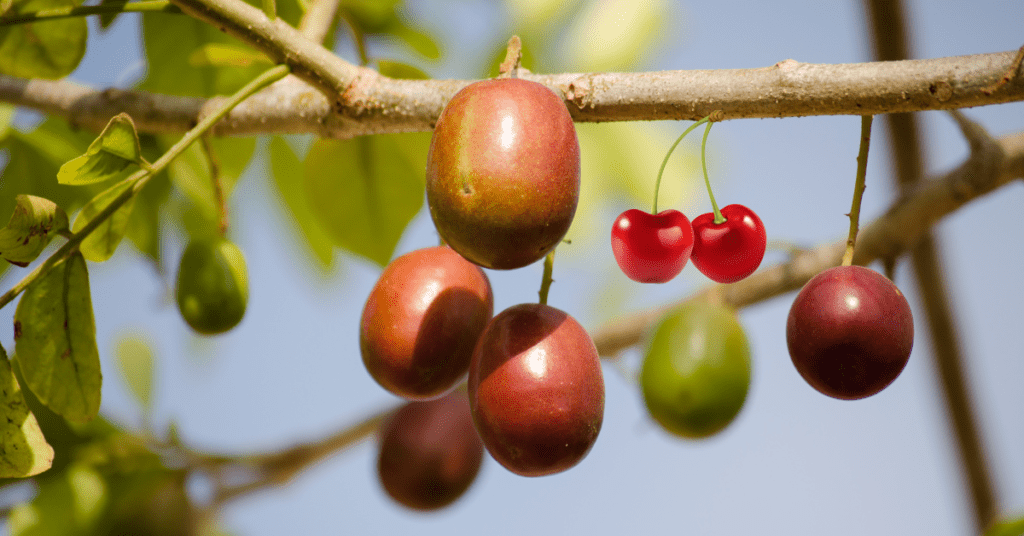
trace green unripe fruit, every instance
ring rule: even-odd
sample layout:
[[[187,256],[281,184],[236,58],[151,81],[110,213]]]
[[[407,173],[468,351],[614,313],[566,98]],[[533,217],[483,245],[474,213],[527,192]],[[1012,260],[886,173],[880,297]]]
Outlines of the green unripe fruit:
[[[229,330],[238,324],[244,316],[248,297],[247,273],[244,256],[235,244],[225,239],[217,238],[190,242],[182,256],[176,284],[176,300],[181,315],[193,330],[204,335],[220,334]]]
[[[749,387],[751,375],[750,353],[746,338],[734,312],[727,308],[695,300],[685,304],[666,315],[655,328],[647,346],[641,373],[641,385],[645,403],[650,414],[661,426],[674,435],[692,439],[708,437],[724,429],[737,415],[743,406]]]

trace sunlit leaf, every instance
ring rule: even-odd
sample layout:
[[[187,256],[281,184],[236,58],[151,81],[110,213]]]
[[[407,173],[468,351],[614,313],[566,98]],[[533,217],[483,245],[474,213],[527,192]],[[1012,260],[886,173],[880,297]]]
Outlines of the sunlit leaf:
[[[1003,520],[995,524],[985,532],[984,536],[1019,536],[1024,535],[1024,516],[1016,519]]]
[[[0,27],[0,73],[19,77],[55,79],[67,76],[76,68],[84,55],[87,39],[87,25],[84,17],[71,18],[29,23]],[[55,8],[77,6],[80,2],[73,0],[29,0],[14,3],[9,11],[20,14]]]
[[[234,43],[209,43],[199,47],[190,55],[188,60],[191,65],[199,67],[247,67],[253,65],[259,65],[270,66],[274,63],[266,56],[247,47]]]
[[[88,184],[100,182],[123,176],[127,173],[137,170],[142,161],[140,144],[133,121],[127,114],[121,113],[110,120],[102,132],[90,145],[85,154],[74,159],[63,165],[58,172],[57,179],[61,184]]]
[[[149,179],[145,187],[136,194],[134,201],[134,206],[127,224],[126,235],[140,252],[144,254],[159,267],[162,259],[161,252],[161,220],[162,208],[171,190],[169,178],[166,173],[161,173]]]
[[[115,353],[122,376],[131,393],[147,413],[152,406],[152,388],[154,369],[154,357],[150,344],[142,337],[135,335],[127,335],[118,342]]]
[[[36,475],[50,468],[54,457],[53,448],[46,442],[35,416],[30,412],[5,351],[0,345],[0,413],[0,478],[18,478]]]
[[[427,79],[431,78],[428,74],[416,67],[402,62],[382,59],[378,61],[378,69],[381,74],[390,78],[403,79]]]
[[[94,418],[99,410],[102,380],[86,263],[81,254],[77,253],[54,267],[49,272],[26,289],[15,311],[15,342],[19,365],[28,389],[32,391],[43,404],[70,421],[83,422]]]
[[[0,257],[16,265],[25,266],[34,261],[55,235],[68,228],[68,218],[62,209],[50,200],[28,195],[18,195],[15,200],[16,205],[9,222],[4,228],[0,228]]]
[[[421,30],[408,25],[398,19],[399,23],[395,27],[391,29],[392,33],[408,45],[413,50],[426,58],[433,60],[439,59],[441,54],[440,48],[434,39],[427,33]]]
[[[2,103],[0,103],[0,142],[2,142],[7,135],[11,128],[11,124],[14,118],[15,112],[16,110],[14,106]],[[2,13],[1,9],[0,13]]]
[[[38,494],[31,502],[18,505],[12,510],[9,520],[9,529],[11,536],[68,536],[92,533],[91,528],[103,511],[107,501],[107,487],[101,474],[91,465],[84,463],[74,463],[63,474],[40,482]]]
[[[655,46],[672,34],[667,30],[672,18],[671,14],[672,6],[667,0],[652,0],[641,2],[633,0],[602,0],[589,2],[573,20],[566,33],[565,44],[566,63],[577,71],[600,71],[633,70],[639,67],[642,59],[649,57]]]
[[[406,135],[381,135],[344,140],[319,140],[314,143],[305,161],[305,180],[307,197],[311,208],[323,228],[339,247],[369,259],[382,266],[389,261],[404,230],[423,204],[424,192],[423,172],[425,159],[411,158],[408,146],[424,147],[429,137]]]
[[[102,262],[108,260],[113,254],[125,234],[135,200],[132,196],[119,208],[88,235],[82,242],[79,248],[83,256],[91,262]],[[126,180],[117,183],[99,194],[83,207],[76,218],[71,230],[76,233],[81,230],[121,194],[134,185],[135,181]]]
[[[237,40],[221,32],[214,26],[188,16],[158,16],[142,16],[142,25],[147,65],[159,67],[149,69],[146,78],[139,84],[139,89],[177,95],[204,97],[233,93],[265,70],[265,65],[257,64],[246,67],[197,67],[190,64],[190,58],[198,50],[211,43],[237,45]]]
[[[551,24],[558,22],[581,5],[583,0],[505,0],[508,7],[509,14],[516,26],[527,28],[545,28]]]
[[[273,182],[291,218],[295,223],[303,238],[302,242],[307,245],[312,256],[320,262],[321,266],[328,268],[332,266],[334,258],[333,247],[331,239],[320,226],[311,211],[310,204],[305,194],[303,176],[303,165],[284,139],[274,136],[270,141],[269,152]]]

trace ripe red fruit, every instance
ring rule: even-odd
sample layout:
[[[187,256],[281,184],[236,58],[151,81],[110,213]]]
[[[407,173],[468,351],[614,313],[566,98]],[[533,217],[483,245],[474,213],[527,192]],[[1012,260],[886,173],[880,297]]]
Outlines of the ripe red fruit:
[[[689,219],[677,210],[666,210],[655,215],[636,209],[631,209],[622,213],[615,221],[612,227],[611,238],[613,253],[618,264],[624,273],[633,280],[644,283],[663,283],[672,279],[682,271],[691,256],[691,251],[694,245],[694,236]]]
[[[381,427],[378,463],[378,476],[386,492],[398,502],[409,508],[421,510],[433,510],[448,506],[464,494],[478,474],[483,459],[483,446],[473,425],[469,404],[465,394],[460,391],[435,400],[424,402],[411,402],[398,409]]]
[[[573,220],[579,197],[580,175],[579,147],[573,121],[561,98],[544,85],[521,79],[508,78],[481,81],[466,86],[449,101],[437,121],[429,149],[426,174],[427,200],[435,226],[446,243],[469,260],[482,266],[497,269],[513,269],[528,265],[543,257],[561,241]]]
[[[541,476],[564,471],[578,464],[587,454],[596,440],[602,424],[604,407],[604,385],[599,356],[590,337],[580,324],[563,311],[542,304],[521,304],[505,310],[493,318],[475,349],[468,380],[468,391],[475,425],[490,454],[507,469],[522,476]]]
[[[759,266],[766,251],[766,230],[760,218],[751,210],[743,205],[734,204],[721,208],[721,213],[728,220],[720,224],[714,224],[714,213],[703,214],[693,219],[694,244],[691,259],[695,267],[709,278],[720,283],[732,283],[743,279],[752,274]]]
[[[438,397],[451,390],[467,372],[475,344],[493,314],[493,297],[488,278],[481,269],[447,247],[432,247],[411,252],[394,260],[386,267],[368,298],[363,311],[360,328],[360,346],[363,362],[371,376],[383,387],[394,394],[408,399],[424,400]]]
[[[891,281],[875,271],[859,266],[839,266],[823,271],[809,281],[799,293],[791,308],[787,323],[787,342],[792,361],[801,375],[812,387],[831,397],[850,400],[868,397],[884,389],[901,373],[908,361],[913,344],[914,331],[912,314],[906,299]]]

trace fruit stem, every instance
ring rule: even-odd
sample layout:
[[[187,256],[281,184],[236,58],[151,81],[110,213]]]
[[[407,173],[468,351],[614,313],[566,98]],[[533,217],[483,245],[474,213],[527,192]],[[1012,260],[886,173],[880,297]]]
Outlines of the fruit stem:
[[[554,258],[556,249],[552,249],[545,257],[541,288],[539,292],[539,303],[543,305],[547,305],[547,301],[550,288],[553,281],[552,275]]]
[[[873,115],[866,115],[861,117],[861,136],[859,152],[857,159],[857,171],[852,206],[849,214],[850,226],[846,249],[842,262],[843,267],[852,265],[855,244],[859,228],[859,218],[862,195],[866,187],[865,183],[867,158],[870,141],[870,132],[873,119]]]
[[[709,121],[712,115],[709,115],[696,122],[685,130],[677,139],[670,148],[664,158],[658,173],[655,186],[655,193],[652,214],[656,215],[658,212],[658,196],[663,173],[667,165],[669,158],[676,147],[682,140],[687,135],[700,125]]]
[[[719,225],[727,221],[720,211],[713,194],[708,175],[706,163],[706,143],[713,121],[709,117],[702,140],[701,149],[701,160],[703,175],[708,192],[714,215],[713,224]]]
[[[505,59],[499,66],[499,78],[509,77],[510,78],[517,78],[517,71],[520,65],[522,45],[521,40],[518,35],[513,35],[508,42]]]

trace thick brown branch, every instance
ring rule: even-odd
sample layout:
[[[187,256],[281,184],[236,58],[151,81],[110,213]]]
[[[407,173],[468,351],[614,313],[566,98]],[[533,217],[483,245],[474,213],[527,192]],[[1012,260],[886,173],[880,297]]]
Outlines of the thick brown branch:
[[[1019,76],[988,96],[981,90],[1001,78],[1016,55],[1011,52],[922,60],[831,65],[799,63],[790,59],[770,67],[750,69],[542,75],[524,73],[520,76],[561,90],[576,121],[594,122],[636,120],[700,119],[713,109],[722,109],[722,119],[824,115],[859,115],[960,108],[1024,100],[1024,76]],[[308,80],[310,69],[325,72],[316,78],[339,84],[351,83],[342,99],[344,113],[337,113],[324,94],[292,76],[244,102],[215,129],[215,134],[310,133],[331,138],[390,132],[429,131],[447,100],[470,80],[394,80],[330,55],[332,61],[306,62],[303,76]],[[98,91],[66,81],[27,80],[0,75],[0,100],[65,117],[83,127],[100,130],[114,114],[126,111],[145,132],[182,132],[195,124],[205,106],[217,106],[218,98],[207,101],[135,91],[110,90]],[[295,36],[272,43],[297,47],[293,57],[305,57],[303,51],[317,46],[292,29],[281,31]],[[264,20],[265,28],[291,28],[279,20],[272,23]],[[264,17],[260,10],[249,7],[257,17]]]
[[[964,164],[934,180],[924,181],[893,205],[888,212],[860,230],[854,264],[865,265],[875,260],[897,255],[911,247],[940,219],[972,200],[1024,176],[1024,131],[981,146],[972,143],[972,155]],[[742,281],[729,285],[713,286],[683,300],[702,299],[713,292],[726,303],[738,308],[754,304],[800,288],[813,276],[825,269],[840,264],[846,242],[846,238],[798,253],[787,262],[764,269]],[[593,332],[593,338],[600,354],[608,358],[639,343],[644,332],[676,303],[662,308],[646,310],[612,321]]]

